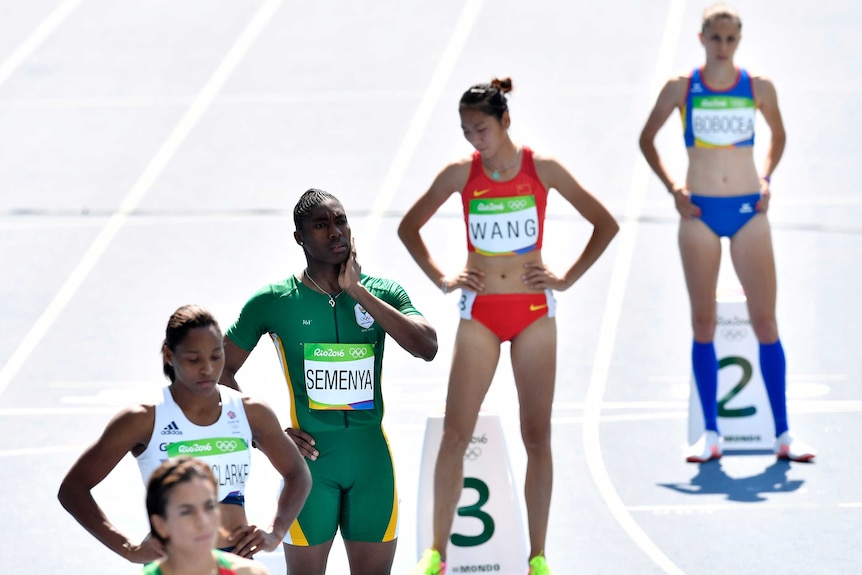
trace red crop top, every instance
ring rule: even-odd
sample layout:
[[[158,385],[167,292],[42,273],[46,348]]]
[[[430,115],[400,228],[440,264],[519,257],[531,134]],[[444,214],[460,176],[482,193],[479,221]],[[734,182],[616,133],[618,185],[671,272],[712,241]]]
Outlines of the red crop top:
[[[513,179],[502,182],[492,180],[484,174],[480,152],[474,152],[469,177],[461,193],[467,236],[467,250],[489,256],[505,256],[525,253],[541,249],[547,198],[547,192],[537,174],[532,151],[525,145],[522,149],[521,169]]]

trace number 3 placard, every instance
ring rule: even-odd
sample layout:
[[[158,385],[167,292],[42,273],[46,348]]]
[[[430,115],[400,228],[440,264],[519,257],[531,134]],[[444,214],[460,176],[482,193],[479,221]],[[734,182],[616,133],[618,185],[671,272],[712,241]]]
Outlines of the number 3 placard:
[[[482,412],[479,416],[471,442],[464,454],[463,465],[464,472],[463,489],[452,527],[447,553],[448,573],[492,572],[502,575],[512,574],[523,575],[527,557],[526,537],[519,498],[520,491],[515,484],[505,440],[499,416]],[[417,549],[419,553],[430,546],[433,539],[433,486],[434,466],[442,435],[443,415],[429,417],[427,421],[420,474],[418,501]]]

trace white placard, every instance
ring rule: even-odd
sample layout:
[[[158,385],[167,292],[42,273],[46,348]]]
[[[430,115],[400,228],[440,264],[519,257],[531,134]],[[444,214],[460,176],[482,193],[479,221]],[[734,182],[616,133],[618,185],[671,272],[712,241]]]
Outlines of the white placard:
[[[471,442],[464,455],[464,486],[455,517],[447,549],[447,575],[488,572],[503,575],[523,575],[527,565],[526,537],[517,490],[499,416],[482,412],[479,416]],[[417,521],[418,544],[417,548],[419,555],[433,543],[433,485],[434,469],[443,429],[443,415],[432,415],[427,418],[420,474]]]
[[[761,374],[759,360],[759,344],[751,326],[745,297],[739,296],[722,296],[717,299],[717,321],[714,342],[719,365],[718,380],[718,427],[723,439],[723,450],[752,450],[773,449],[775,439],[773,417]],[[697,388],[692,377],[689,407],[689,443],[694,443],[704,431],[704,423]]]

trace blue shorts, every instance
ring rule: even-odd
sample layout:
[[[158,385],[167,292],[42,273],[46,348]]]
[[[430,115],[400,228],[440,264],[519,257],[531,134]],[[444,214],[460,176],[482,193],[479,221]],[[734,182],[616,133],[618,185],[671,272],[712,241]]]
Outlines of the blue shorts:
[[[751,194],[736,196],[714,196],[690,195],[690,201],[701,209],[700,219],[719,237],[732,237],[750,220],[758,213],[755,207],[761,196],[760,192]]]

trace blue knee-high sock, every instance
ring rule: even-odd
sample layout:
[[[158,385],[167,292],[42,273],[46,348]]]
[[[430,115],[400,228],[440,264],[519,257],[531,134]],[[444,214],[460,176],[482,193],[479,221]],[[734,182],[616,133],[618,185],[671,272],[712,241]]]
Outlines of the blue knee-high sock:
[[[717,398],[718,364],[714,343],[700,343],[694,340],[692,350],[692,366],[701,404],[704,419],[705,429],[718,432],[717,419]]]
[[[781,342],[778,340],[771,344],[759,344],[760,367],[774,419],[776,437],[788,430],[786,403],[786,363],[784,351]]]

